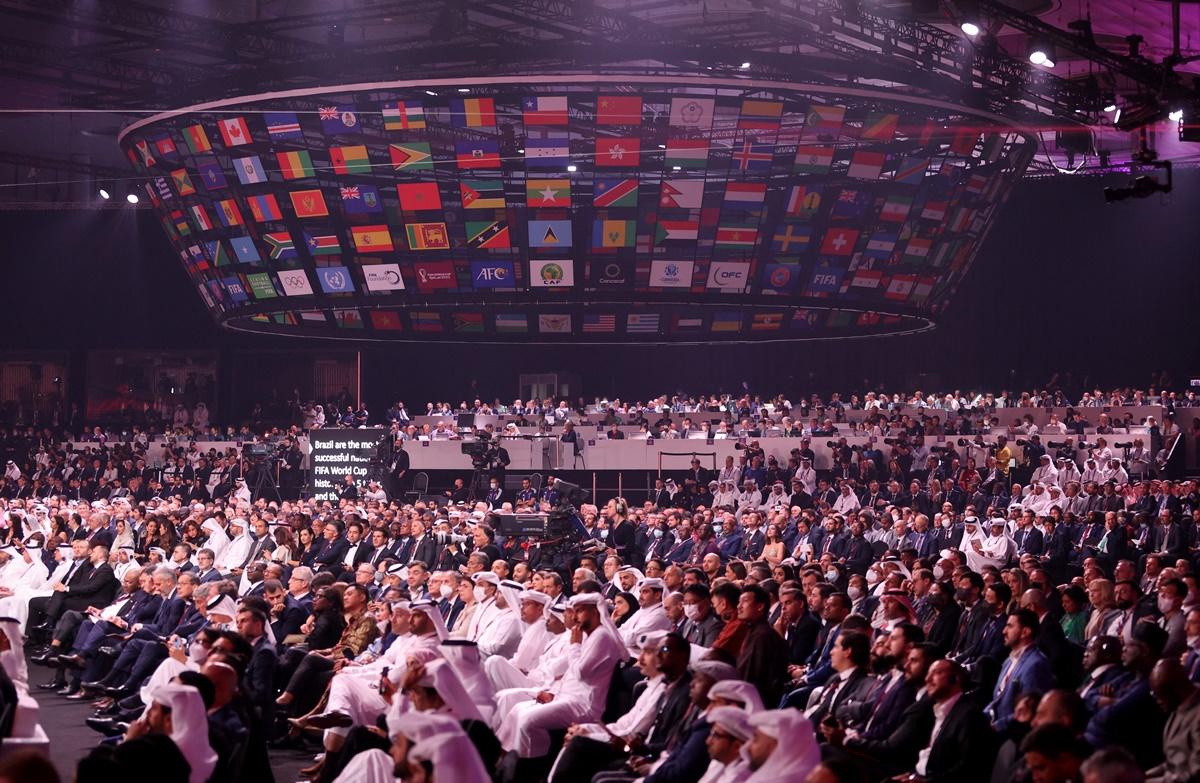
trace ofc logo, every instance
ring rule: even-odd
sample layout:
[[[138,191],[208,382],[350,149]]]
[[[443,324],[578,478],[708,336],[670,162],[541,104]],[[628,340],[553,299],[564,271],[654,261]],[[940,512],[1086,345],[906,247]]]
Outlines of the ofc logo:
[[[716,276],[718,281],[723,284],[730,283],[739,282],[743,280],[745,276],[743,269],[721,268],[717,270]]]

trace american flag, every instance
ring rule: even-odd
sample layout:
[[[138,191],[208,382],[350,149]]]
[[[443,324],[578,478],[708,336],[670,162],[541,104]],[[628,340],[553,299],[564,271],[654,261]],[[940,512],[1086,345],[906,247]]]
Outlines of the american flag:
[[[609,333],[615,331],[615,315],[611,314],[602,314],[598,315],[585,315],[582,330],[585,333]]]

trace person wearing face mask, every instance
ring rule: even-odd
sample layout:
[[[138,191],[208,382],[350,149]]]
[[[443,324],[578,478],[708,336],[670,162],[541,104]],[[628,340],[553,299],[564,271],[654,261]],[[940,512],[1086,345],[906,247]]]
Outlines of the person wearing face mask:
[[[505,501],[504,492],[501,487],[499,479],[494,477],[490,481],[488,490],[485,496],[485,501],[492,510],[499,509]]]
[[[1185,583],[1176,577],[1165,581],[1160,581],[1156,603],[1160,616],[1156,623],[1168,633],[1168,639],[1163,651],[1163,656],[1169,658],[1179,658],[1185,651],[1187,646],[1186,635],[1186,619],[1181,607],[1188,591]]]
[[[689,643],[696,647],[707,648],[711,647],[726,624],[713,612],[710,589],[704,584],[691,584],[683,590],[683,610],[685,618],[682,634]]]

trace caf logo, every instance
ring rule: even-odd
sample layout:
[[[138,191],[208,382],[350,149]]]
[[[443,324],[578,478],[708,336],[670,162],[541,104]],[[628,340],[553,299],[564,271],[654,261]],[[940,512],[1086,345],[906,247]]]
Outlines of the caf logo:
[[[561,283],[564,278],[564,271],[560,265],[555,263],[552,263],[543,265],[540,272],[541,280],[548,285],[555,285]]]

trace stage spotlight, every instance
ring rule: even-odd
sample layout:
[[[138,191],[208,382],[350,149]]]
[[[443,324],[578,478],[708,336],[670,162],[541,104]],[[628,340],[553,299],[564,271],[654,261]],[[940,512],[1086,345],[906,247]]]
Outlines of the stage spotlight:
[[[127,202],[131,204],[136,204],[139,202],[139,198],[135,193],[131,193],[126,196]]]
[[[462,88],[458,88],[458,92],[462,93],[466,93],[470,92],[470,88],[460,87]]]
[[[1168,115],[1168,119],[1173,122],[1178,122],[1182,121],[1183,117],[1183,109],[1177,109],[1172,111]]]
[[[428,90],[425,90],[425,94],[436,97],[439,94],[435,91],[431,90],[426,89]]]
[[[1048,68],[1053,68],[1056,63],[1055,55],[1053,47],[1045,43],[1036,41],[1031,44],[1028,55],[1028,59],[1032,64]]]
[[[1104,112],[1109,113],[1113,113],[1119,111],[1115,101],[1108,101],[1104,107]]]
[[[748,69],[752,66],[750,62],[745,62],[741,63],[740,68],[744,70]]]
[[[981,30],[978,24],[972,21],[963,21],[960,25],[961,31],[970,38],[975,38],[980,34]]]
[[[110,193],[102,187],[99,191],[99,196],[104,200],[109,200],[111,197]]]
[[[567,171],[572,173],[577,171],[577,166],[574,164],[569,164],[567,167]]]

